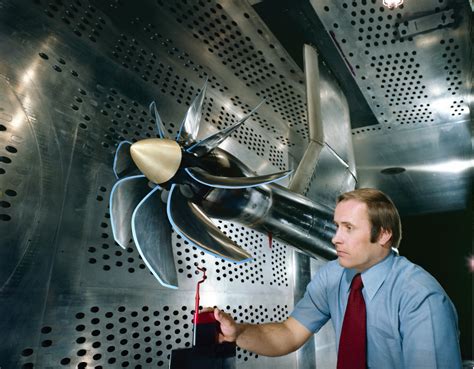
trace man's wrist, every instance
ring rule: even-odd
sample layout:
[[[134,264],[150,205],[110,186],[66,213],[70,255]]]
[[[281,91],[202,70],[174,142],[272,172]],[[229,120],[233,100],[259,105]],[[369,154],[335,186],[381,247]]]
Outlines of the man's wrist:
[[[241,338],[246,329],[248,325],[249,324],[243,323],[237,323],[236,326],[236,330],[235,341],[238,345],[238,341],[240,337]]]

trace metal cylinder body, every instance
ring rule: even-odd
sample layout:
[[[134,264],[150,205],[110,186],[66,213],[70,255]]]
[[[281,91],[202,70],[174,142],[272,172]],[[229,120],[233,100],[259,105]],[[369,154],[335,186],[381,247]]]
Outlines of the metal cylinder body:
[[[322,257],[326,259],[333,259],[337,256],[335,250],[331,243],[331,239],[335,231],[335,227],[332,221],[332,209],[326,207],[311,201],[304,197],[288,190],[278,185],[268,185],[264,186],[230,190],[215,188],[208,190],[206,194],[201,193],[193,199],[203,210],[210,217],[236,221],[262,232],[271,232],[274,237],[290,244],[301,251],[313,257]]]

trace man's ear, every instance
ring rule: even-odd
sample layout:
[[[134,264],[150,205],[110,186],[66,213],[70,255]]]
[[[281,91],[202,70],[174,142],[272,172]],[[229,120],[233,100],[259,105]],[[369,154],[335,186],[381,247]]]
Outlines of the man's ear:
[[[382,228],[379,234],[377,242],[383,247],[388,247],[387,243],[391,240],[392,236],[392,232],[393,231]]]

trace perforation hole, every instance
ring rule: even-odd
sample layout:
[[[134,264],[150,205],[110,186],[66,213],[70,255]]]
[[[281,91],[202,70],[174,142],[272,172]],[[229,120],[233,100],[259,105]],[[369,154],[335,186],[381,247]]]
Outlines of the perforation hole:
[[[112,364],[116,367],[127,367],[134,363],[135,367],[143,365],[168,368],[170,351],[179,348],[189,348],[192,344],[192,320],[194,312],[193,307],[184,305],[174,307],[160,305],[152,307],[147,305],[139,306],[121,306],[99,306],[85,307],[78,311],[72,313],[71,320],[76,322],[76,327],[81,326],[80,330],[75,329],[73,324],[60,327],[56,321],[41,329],[41,344],[36,354],[39,359],[46,354],[48,359],[62,366],[70,366],[80,367],[99,366],[108,367]],[[277,305],[242,305],[228,306],[223,309],[228,312],[239,322],[247,322],[259,324],[271,321],[283,321],[288,315],[288,305]],[[237,348],[237,362],[243,362],[252,359],[258,359],[258,355]],[[61,342],[62,336],[75,337],[72,346],[65,347]],[[30,358],[34,352],[32,348],[25,348],[22,352],[23,358]]]

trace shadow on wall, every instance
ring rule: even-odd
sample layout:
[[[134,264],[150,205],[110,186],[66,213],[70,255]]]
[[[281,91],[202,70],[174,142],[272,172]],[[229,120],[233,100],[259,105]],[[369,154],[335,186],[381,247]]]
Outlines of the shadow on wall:
[[[459,321],[461,351],[463,360],[473,360],[473,321],[472,316],[473,302],[473,278],[474,274],[469,265],[469,258],[473,256],[472,243],[473,224],[472,209],[446,213],[429,214],[417,216],[402,217],[403,237],[400,247],[400,254],[427,270],[438,280],[452,300],[457,310]]]

